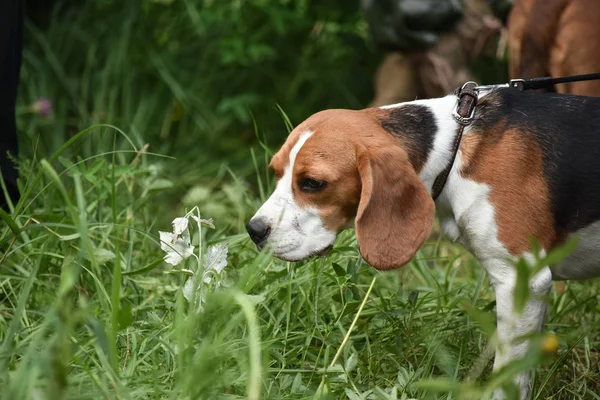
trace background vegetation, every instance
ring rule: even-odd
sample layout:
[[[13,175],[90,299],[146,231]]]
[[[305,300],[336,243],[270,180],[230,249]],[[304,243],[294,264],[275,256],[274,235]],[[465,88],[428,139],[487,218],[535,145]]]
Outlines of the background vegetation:
[[[242,229],[273,183],[265,167],[272,149],[283,141],[291,125],[322,108],[361,108],[370,100],[372,76],[381,55],[370,43],[357,2],[338,0],[129,1],[107,1],[56,3],[49,13],[35,13],[27,25],[19,109],[22,155],[22,198],[0,228],[0,383],[2,398],[95,399],[102,398],[195,399],[244,398],[295,399],[319,397],[359,399],[485,398],[495,386],[506,384],[518,369],[538,365],[532,398],[599,398],[598,283],[566,283],[551,295],[547,326],[559,339],[558,351],[546,335],[539,335],[528,358],[491,377],[490,351],[495,323],[493,295],[482,269],[463,249],[433,236],[411,264],[399,272],[380,274],[361,262],[352,231],[342,234],[334,251],[327,258],[292,264],[256,252]],[[171,220],[198,205],[202,217],[214,219],[215,228],[192,229],[192,242],[198,249],[225,242],[229,248],[227,264],[217,284],[206,285],[202,312],[184,298],[181,289],[192,271],[198,276],[210,266],[191,257],[176,268],[164,263],[157,231],[169,231]],[[37,115],[30,105],[42,96],[52,101],[53,113],[48,118]],[[480,59],[481,77],[503,65]]]

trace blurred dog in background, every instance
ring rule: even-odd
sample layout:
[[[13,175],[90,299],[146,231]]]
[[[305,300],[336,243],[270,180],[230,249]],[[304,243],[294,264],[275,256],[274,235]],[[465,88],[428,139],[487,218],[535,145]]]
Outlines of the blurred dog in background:
[[[503,27],[503,18],[506,14],[509,6],[501,7],[509,0],[468,0],[441,2],[437,0],[397,0],[389,2],[374,0],[361,0],[374,44],[379,48],[388,51],[379,66],[374,78],[374,97],[369,106],[375,107],[423,98],[442,97],[467,81],[476,80],[471,67],[475,59],[484,53],[493,55],[496,51],[497,40]]]
[[[388,4],[370,0],[361,0],[374,42],[379,47],[390,51],[382,61],[375,76],[375,94],[370,106],[379,106],[422,98],[443,96],[469,80],[478,80],[472,69],[473,62],[481,53],[490,55],[497,51],[500,58],[508,47],[509,77],[528,79],[547,76],[557,77],[600,72],[600,0],[466,0],[442,7],[434,1],[400,0]],[[600,97],[600,80],[562,84],[553,88],[556,92]]]
[[[600,72],[600,0],[515,0],[508,18],[508,34],[509,68],[510,77],[527,79],[546,76],[557,77]],[[555,87],[555,92],[592,96],[600,96],[600,80],[562,84]]]

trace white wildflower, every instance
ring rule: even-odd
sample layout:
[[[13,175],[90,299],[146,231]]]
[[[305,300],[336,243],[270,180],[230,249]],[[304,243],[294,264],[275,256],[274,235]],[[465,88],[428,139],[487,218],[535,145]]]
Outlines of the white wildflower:
[[[188,222],[187,218],[176,218],[173,222],[173,233],[159,231],[161,245],[161,249],[168,254],[164,257],[165,262],[166,262],[174,266],[180,264],[183,259],[186,259],[193,255],[194,247],[191,243],[190,235],[188,227]]]
[[[224,268],[226,267],[227,263],[228,248],[227,243],[222,242],[215,245],[211,246],[207,249],[205,261],[207,270],[213,270],[218,273],[221,273]]]
[[[201,282],[196,283],[199,285],[197,289],[200,293],[199,309],[202,310],[202,305],[205,301],[204,291],[202,289],[202,285],[206,286],[213,284],[215,289],[221,286],[220,274],[227,265],[228,243],[219,243],[208,248],[204,257],[205,265]],[[193,287],[194,277],[190,277],[186,282],[183,289],[184,297],[191,302],[194,296],[193,295],[194,290]]]
[[[183,217],[175,218],[172,223],[174,232],[159,232],[162,251],[166,251],[165,262],[175,266],[180,264],[184,260],[193,255],[198,263],[191,269],[180,269],[169,273],[180,273],[184,272],[191,275],[186,281],[182,290],[184,298],[191,303],[197,302],[198,311],[202,310],[205,302],[207,290],[218,288],[221,284],[221,274],[227,264],[228,247],[227,243],[219,243],[208,248],[203,258],[201,254],[202,246],[200,242],[198,254],[194,254],[194,248],[191,244],[189,227],[190,217],[194,220],[200,234],[202,225],[214,229],[213,219],[201,219],[198,207],[195,207]],[[196,277],[201,271],[203,275]],[[193,282],[196,281],[196,288]]]
[[[190,302],[194,301],[193,300],[193,277],[190,277],[185,283],[183,289],[182,288],[184,298]],[[201,302],[204,302],[204,298],[201,294]]]
[[[176,235],[180,235],[184,233],[187,230],[189,234],[188,228],[188,224],[189,220],[187,218],[183,217],[177,217],[179,218],[175,218],[172,222],[173,228],[173,233]]]

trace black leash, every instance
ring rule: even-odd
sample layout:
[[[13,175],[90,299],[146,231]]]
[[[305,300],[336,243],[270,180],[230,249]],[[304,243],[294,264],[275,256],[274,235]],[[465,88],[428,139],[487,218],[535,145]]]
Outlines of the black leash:
[[[550,88],[557,84],[583,81],[596,80],[600,79],[600,73],[592,73],[590,74],[576,75],[556,78],[548,77],[533,78],[528,80],[516,79],[510,81],[509,86],[522,90],[533,90]]]
[[[590,74],[586,74],[569,76],[556,78],[548,77],[542,77],[525,80],[526,79],[512,79],[508,84],[488,85],[478,86],[479,90],[498,88],[505,87],[515,88],[519,90],[534,90],[551,88],[556,84],[595,80],[600,80],[600,73],[592,73]]]

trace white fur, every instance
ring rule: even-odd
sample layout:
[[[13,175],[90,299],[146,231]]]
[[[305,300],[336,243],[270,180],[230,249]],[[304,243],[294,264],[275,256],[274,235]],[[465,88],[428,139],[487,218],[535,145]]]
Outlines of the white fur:
[[[331,232],[324,225],[316,208],[303,208],[298,205],[293,196],[292,186],[293,173],[296,157],[304,144],[313,135],[312,131],[301,134],[298,141],[291,150],[289,156],[289,164],[285,167],[283,175],[279,181],[274,192],[258,211],[252,219],[258,218],[271,227],[268,243],[275,256],[286,260],[293,261],[305,259],[326,249],[334,243],[336,236],[336,232]]]

